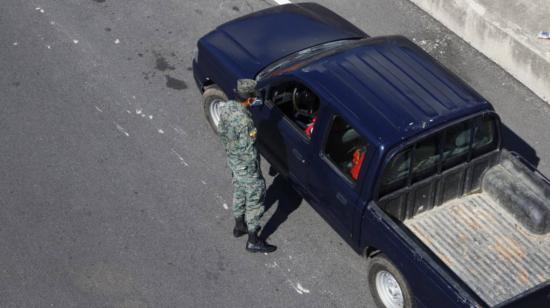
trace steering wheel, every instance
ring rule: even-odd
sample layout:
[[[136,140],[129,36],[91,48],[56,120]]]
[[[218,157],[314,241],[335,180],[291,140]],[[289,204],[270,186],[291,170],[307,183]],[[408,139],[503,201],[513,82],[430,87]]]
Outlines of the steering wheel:
[[[314,117],[314,109],[315,111],[314,102],[315,98],[313,93],[306,88],[295,87],[292,92],[292,100],[294,111],[298,114],[310,118]]]

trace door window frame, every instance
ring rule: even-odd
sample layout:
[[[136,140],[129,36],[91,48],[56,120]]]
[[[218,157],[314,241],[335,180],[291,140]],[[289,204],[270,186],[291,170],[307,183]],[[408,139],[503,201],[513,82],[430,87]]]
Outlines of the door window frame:
[[[327,113],[322,119],[326,117],[327,123],[323,132],[323,137],[320,143],[319,154],[321,161],[327,165],[342,179],[352,188],[356,190],[359,190],[363,182],[367,168],[365,168],[368,164],[372,156],[372,150],[370,150],[371,144],[363,135],[359,135],[367,145],[367,150],[361,166],[359,175],[357,180],[355,182],[350,176],[345,174],[333,161],[333,160],[326,155],[326,149],[331,130],[336,119],[338,116],[342,119],[352,128],[357,132],[358,132],[350,123],[346,118],[337,113],[333,112],[326,104],[322,104],[322,108],[320,108],[320,112]]]
[[[282,120],[286,122],[300,137],[305,143],[311,144],[311,141],[318,132],[319,131],[314,129],[311,138],[308,138],[305,132],[288,116],[272,101],[273,94],[276,89],[282,85],[290,83],[294,83],[298,85],[306,88],[314,94],[317,98],[319,102],[319,107],[317,110],[318,117],[320,112],[323,108],[323,103],[320,96],[308,85],[304,82],[296,78],[285,76],[278,76],[272,80],[268,80],[266,83],[270,85],[261,89],[261,91],[265,91],[264,100],[263,100],[265,105],[270,108],[272,113],[275,108],[281,115]]]

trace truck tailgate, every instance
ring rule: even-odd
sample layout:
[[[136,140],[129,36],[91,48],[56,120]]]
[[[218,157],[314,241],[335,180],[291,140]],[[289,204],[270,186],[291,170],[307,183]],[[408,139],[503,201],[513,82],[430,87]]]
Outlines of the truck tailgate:
[[[461,279],[489,305],[494,306],[507,300],[550,279],[550,235],[537,235],[529,232],[512,216],[501,207],[486,193],[478,193],[454,200],[404,221],[405,225],[449,267]]]

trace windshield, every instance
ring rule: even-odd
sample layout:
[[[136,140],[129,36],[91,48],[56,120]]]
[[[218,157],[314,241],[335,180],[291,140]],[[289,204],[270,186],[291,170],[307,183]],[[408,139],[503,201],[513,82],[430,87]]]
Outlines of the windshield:
[[[276,71],[281,70],[281,73],[301,67],[305,61],[325,52],[330,51],[338,50],[342,46],[359,41],[356,39],[349,39],[345,40],[342,40],[330,42],[319,45],[313,46],[294,53],[275,62],[265,68],[257,75],[256,80],[258,81],[269,75],[276,72]]]

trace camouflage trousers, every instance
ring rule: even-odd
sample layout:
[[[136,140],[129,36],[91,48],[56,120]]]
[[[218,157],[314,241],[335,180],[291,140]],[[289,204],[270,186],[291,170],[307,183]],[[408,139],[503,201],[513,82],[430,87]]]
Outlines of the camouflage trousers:
[[[244,168],[244,170],[240,168],[235,168],[238,170],[233,170],[233,183],[234,187],[233,200],[233,216],[238,217],[245,215],[245,219],[249,231],[254,231],[260,228],[260,219],[264,211],[264,200],[266,189],[265,181],[259,168],[258,164],[257,162],[255,167]]]

